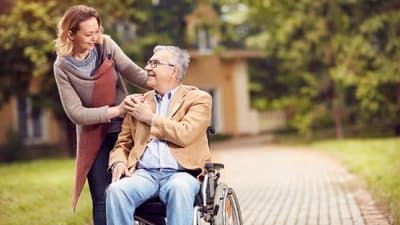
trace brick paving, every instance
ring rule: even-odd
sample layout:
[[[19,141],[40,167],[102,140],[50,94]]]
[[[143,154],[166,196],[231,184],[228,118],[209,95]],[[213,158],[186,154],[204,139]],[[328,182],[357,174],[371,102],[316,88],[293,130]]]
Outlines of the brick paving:
[[[222,181],[227,183],[234,188],[239,198],[245,225],[383,225],[391,224],[387,215],[383,214],[376,206],[369,194],[357,184],[356,178],[350,174],[336,161],[319,152],[305,149],[268,145],[256,144],[262,139],[253,139],[250,145],[237,140],[220,144],[214,144],[212,147],[215,160],[225,164],[225,168],[222,173]]]

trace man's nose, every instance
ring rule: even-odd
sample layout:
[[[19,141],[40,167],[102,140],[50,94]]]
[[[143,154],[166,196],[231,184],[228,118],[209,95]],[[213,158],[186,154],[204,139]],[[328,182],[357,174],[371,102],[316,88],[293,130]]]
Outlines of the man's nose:
[[[147,65],[143,68],[147,71],[151,71],[152,69],[150,65],[151,64],[145,64]]]

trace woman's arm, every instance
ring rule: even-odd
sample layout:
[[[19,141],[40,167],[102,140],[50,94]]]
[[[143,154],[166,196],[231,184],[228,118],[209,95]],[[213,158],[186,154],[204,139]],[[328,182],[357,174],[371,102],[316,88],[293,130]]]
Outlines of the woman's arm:
[[[64,71],[56,65],[54,65],[54,74],[60,97],[63,107],[67,115],[74,124],[79,125],[89,125],[101,123],[105,123],[110,122],[110,119],[122,115],[124,112],[123,108],[120,105],[111,107],[107,106],[97,107],[85,107],[82,102],[79,96],[73,87]]]

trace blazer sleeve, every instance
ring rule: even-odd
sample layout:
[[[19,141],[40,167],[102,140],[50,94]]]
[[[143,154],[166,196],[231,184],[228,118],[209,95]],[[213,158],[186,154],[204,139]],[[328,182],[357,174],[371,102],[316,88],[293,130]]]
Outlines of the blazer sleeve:
[[[104,41],[106,42],[107,46],[113,57],[113,60],[116,68],[123,77],[125,77],[130,84],[135,85],[142,88],[148,88],[146,84],[147,76],[147,72],[131,60],[114,41],[108,35],[104,35]]]
[[[212,101],[211,97],[208,93],[201,91],[195,91],[199,93],[187,98],[187,100],[191,102],[182,120],[178,121],[173,120],[165,117],[155,116],[152,121],[150,132],[151,134],[160,139],[165,140],[172,143],[182,147],[185,147],[191,144],[200,136],[204,134],[211,121],[211,109]]]
[[[124,119],[122,124],[121,131],[118,136],[117,140],[112,151],[110,152],[109,163],[109,167],[111,167],[114,163],[118,162],[122,162],[126,164],[127,164],[129,154],[134,144],[133,137],[133,133],[135,132],[136,128],[135,122],[130,115],[126,115]]]
[[[107,113],[108,106],[96,107],[85,107],[82,103],[82,101],[70,82],[67,75],[55,63],[54,68],[54,74],[61,102],[66,113],[69,118],[74,124],[79,125],[89,125],[110,122]]]

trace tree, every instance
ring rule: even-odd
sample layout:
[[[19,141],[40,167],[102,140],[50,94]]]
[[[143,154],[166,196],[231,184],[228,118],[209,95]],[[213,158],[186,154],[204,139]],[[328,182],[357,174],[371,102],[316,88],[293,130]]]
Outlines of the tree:
[[[284,108],[293,114],[291,123],[299,130],[305,133],[309,132],[311,128],[326,120],[326,112],[330,111],[331,117],[336,126],[336,133],[339,138],[343,136],[342,126],[343,120],[350,122],[350,118],[356,118],[357,122],[363,122],[373,119],[380,121],[395,122],[399,111],[398,96],[396,100],[395,88],[387,89],[398,85],[400,77],[398,67],[399,42],[398,33],[399,17],[396,12],[395,1],[386,1],[385,5],[378,1],[331,1],[327,0],[317,1],[304,0],[296,1],[241,1],[249,6],[248,19],[256,25],[249,31],[248,46],[264,49],[267,55],[264,65],[269,62],[271,70],[263,80],[259,74],[257,79],[264,83],[270,82],[271,87],[275,82],[280,87],[285,86],[286,90],[279,92],[279,97],[270,100],[268,105],[264,103],[264,107],[271,107]],[[256,91],[260,97],[269,92],[261,86]]]

